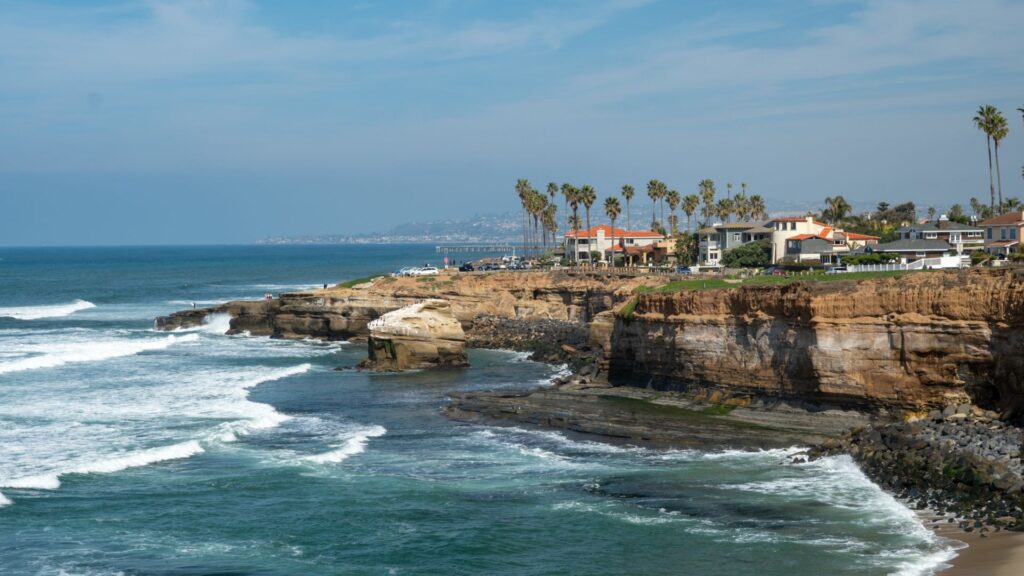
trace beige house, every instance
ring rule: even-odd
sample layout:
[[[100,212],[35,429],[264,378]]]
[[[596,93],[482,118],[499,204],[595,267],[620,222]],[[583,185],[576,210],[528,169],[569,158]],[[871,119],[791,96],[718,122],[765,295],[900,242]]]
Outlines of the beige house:
[[[984,251],[994,254],[1008,254],[1012,252],[1019,252],[1021,237],[1024,232],[1024,212],[1018,211],[1008,213],[983,221],[980,225],[984,230]]]

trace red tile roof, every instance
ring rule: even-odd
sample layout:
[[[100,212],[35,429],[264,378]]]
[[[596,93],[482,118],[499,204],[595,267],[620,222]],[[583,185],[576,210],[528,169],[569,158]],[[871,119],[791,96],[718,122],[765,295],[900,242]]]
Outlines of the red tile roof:
[[[592,226],[589,230],[580,230],[575,234],[571,231],[565,233],[565,237],[589,238],[597,236],[599,230],[603,230],[605,237],[610,239],[611,235],[611,226],[607,225]],[[615,238],[662,238],[664,235],[651,231],[629,231],[618,228],[615,228]]]
[[[1020,211],[1015,212],[1011,212],[994,217],[984,221],[980,224],[983,226],[987,226],[1011,224],[1020,224],[1024,223],[1024,212]]]
[[[786,240],[805,240],[809,239],[818,238],[818,236],[814,234],[800,234],[795,236],[787,238]]]

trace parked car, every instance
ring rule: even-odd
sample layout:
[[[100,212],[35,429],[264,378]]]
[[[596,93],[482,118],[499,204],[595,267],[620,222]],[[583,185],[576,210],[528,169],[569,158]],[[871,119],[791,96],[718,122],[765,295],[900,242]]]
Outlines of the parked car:
[[[826,270],[826,274],[836,274],[848,272],[846,266],[834,266]]]
[[[475,269],[471,262],[465,262],[457,269],[461,272],[471,272],[475,271]]]
[[[411,271],[415,269],[408,267],[404,267],[393,273],[392,275],[398,277],[406,277],[411,275]]]
[[[423,276],[435,276],[439,274],[439,272],[437,268],[433,266],[423,266],[425,267],[415,268],[411,270],[409,275],[418,277]]]
[[[675,273],[680,274],[688,275],[694,273],[692,269],[688,266],[683,266],[681,265],[676,267]]]

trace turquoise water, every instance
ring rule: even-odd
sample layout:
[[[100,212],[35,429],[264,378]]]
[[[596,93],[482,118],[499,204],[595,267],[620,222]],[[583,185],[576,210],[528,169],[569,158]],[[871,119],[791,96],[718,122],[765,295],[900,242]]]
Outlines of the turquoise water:
[[[474,350],[468,370],[379,375],[333,369],[354,364],[364,355],[361,346],[224,335],[223,318],[200,329],[169,334],[151,331],[153,317],[189,306],[312,286],[436,260],[431,247],[259,246],[255,247],[0,249],[0,574],[246,575],[335,574],[757,574],[762,575],[925,574],[952,555],[950,547],[919,525],[912,513],[875,487],[845,457],[792,465],[787,457],[798,449],[759,452],[658,450],[607,444],[555,431],[452,423],[439,414],[447,393],[454,391],[530,387],[546,382],[560,368],[534,363],[513,352]]]

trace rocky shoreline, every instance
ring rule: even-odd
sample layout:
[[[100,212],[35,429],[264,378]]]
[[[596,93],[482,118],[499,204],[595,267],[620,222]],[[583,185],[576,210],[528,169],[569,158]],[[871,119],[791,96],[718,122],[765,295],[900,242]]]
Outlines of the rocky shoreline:
[[[386,313],[430,299],[443,299],[464,331],[466,347],[511,349],[530,352],[534,360],[570,366],[571,372],[548,387],[526,392],[490,392],[453,395],[444,412],[453,419],[470,422],[506,422],[567,429],[640,444],[709,448],[757,448],[809,446],[809,458],[849,453],[872,479],[915,508],[933,510],[938,521],[979,533],[1024,527],[1020,428],[1011,423],[1024,412],[1024,278],[1012,272],[928,273],[902,278],[709,290],[657,291],[664,278],[583,277],[545,273],[443,276],[435,280],[384,278],[358,286],[288,294],[274,300],[229,303],[209,309],[188,310],[156,320],[157,328],[172,329],[197,325],[213,314],[230,314],[232,331],[284,338],[357,339],[370,337],[369,324]]]

